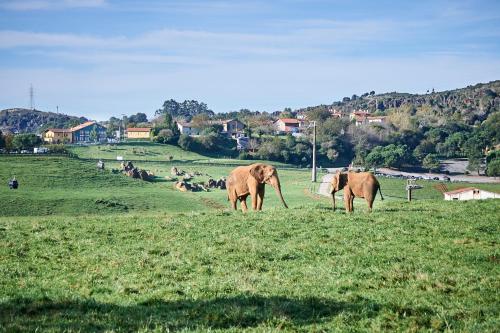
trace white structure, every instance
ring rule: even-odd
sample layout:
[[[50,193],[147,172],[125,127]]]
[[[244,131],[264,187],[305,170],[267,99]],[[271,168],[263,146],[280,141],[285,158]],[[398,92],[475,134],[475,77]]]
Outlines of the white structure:
[[[177,126],[181,134],[190,135],[199,135],[199,129],[195,127],[194,128],[192,123],[184,122],[177,122]]]
[[[464,188],[451,191],[443,193],[445,200],[476,200],[494,198],[500,198],[500,194],[483,190],[477,188],[467,187],[469,188]]]

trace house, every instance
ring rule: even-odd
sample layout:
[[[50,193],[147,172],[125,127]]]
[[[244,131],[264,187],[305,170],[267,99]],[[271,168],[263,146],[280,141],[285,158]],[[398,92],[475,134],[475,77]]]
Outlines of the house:
[[[284,133],[295,133],[299,132],[299,127],[301,122],[297,119],[291,118],[281,118],[274,122],[274,126],[276,130],[276,131]]]
[[[358,121],[357,120],[359,119],[360,120],[365,118],[371,116],[371,113],[367,111],[359,110],[357,111],[353,111],[355,112],[350,113],[349,117],[351,121],[354,120]]]
[[[151,128],[127,128],[127,138],[130,139],[150,139],[151,137]]]
[[[223,120],[221,123],[223,127],[223,133],[227,134],[228,137],[231,137],[236,138],[243,135],[244,124],[240,121],[235,119],[231,119],[229,120]]]
[[[70,129],[72,134],[72,143],[84,143],[88,142],[97,141],[101,142],[106,140],[106,128],[99,124],[94,121],[88,121],[84,123]],[[93,134],[95,131],[95,138],[93,138]]]
[[[52,128],[45,130],[43,134],[43,141],[51,144],[62,143],[70,143],[71,141],[72,136],[71,131],[70,129],[63,129]]]
[[[332,117],[335,118],[342,118],[346,116],[346,113],[340,110],[330,108],[329,111]]]
[[[500,198],[500,194],[498,193],[483,190],[476,188],[470,187],[455,190],[447,192],[444,192],[444,200],[476,200],[494,198]]]
[[[177,126],[181,134],[188,135],[199,135],[199,128],[193,126],[193,124],[188,122],[179,122],[181,121],[177,122]]]
[[[44,131],[43,136],[43,140],[48,143],[84,143],[88,142],[97,141],[101,142],[106,140],[106,128],[99,124],[94,121],[88,121],[84,123],[69,129],[58,129],[54,128]],[[93,136],[95,132],[95,138]]]

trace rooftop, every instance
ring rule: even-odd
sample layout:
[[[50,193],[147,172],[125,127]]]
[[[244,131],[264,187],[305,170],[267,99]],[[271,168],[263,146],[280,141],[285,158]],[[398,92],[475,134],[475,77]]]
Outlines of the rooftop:
[[[127,131],[130,132],[150,132],[151,130],[151,128],[127,128]]]

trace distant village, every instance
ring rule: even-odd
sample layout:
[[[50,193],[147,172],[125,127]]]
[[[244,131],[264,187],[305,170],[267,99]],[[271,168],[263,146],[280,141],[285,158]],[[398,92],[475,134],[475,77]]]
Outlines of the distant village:
[[[57,143],[63,143],[74,144],[95,142],[118,141],[122,139],[139,140],[148,140],[152,139],[152,127],[129,127],[117,130],[110,138],[106,127],[95,121],[88,121],[71,128],[50,128],[43,131],[42,136],[44,142],[52,144]],[[269,121],[267,125],[271,126],[274,130],[276,135],[285,135],[290,134],[296,137],[304,136],[305,130],[311,126],[311,122],[307,119],[307,115],[304,111],[296,114],[296,118],[280,118],[280,113],[275,113],[279,119]],[[248,149],[249,138],[245,134],[245,124],[237,119],[228,119],[226,120],[209,120],[210,125],[219,125],[221,130],[219,134],[237,140],[237,146],[239,150],[243,150]],[[365,110],[358,110],[348,113],[340,111],[336,109],[329,109],[332,118],[340,118],[348,120],[357,126],[361,126],[376,123],[380,124],[386,122],[386,116],[374,116],[369,112]],[[199,136],[201,132],[201,128],[193,122],[179,120],[175,122],[180,134],[190,136]]]

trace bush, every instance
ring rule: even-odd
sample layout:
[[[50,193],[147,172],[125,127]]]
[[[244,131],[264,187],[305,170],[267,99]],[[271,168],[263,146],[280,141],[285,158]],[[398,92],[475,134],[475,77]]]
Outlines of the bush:
[[[194,141],[192,137],[188,136],[189,135],[181,134],[178,140],[178,145],[184,150],[192,150]]]
[[[68,152],[65,145],[63,144],[52,144],[48,145],[45,145],[45,146],[49,151],[51,153],[63,154],[67,154]]]
[[[243,160],[251,160],[252,158],[252,156],[247,152],[242,150],[242,152],[241,150],[238,156],[238,159]]]
[[[498,158],[491,161],[487,164],[487,167],[486,174],[491,177],[496,177],[500,176],[500,158]]]

